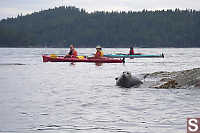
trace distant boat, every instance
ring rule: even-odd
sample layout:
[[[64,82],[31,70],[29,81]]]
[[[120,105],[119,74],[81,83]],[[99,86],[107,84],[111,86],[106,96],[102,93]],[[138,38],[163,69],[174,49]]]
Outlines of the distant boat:
[[[128,55],[130,54],[107,54],[103,55],[106,57],[115,58],[132,58],[130,59],[135,58],[164,58],[164,54],[163,53],[161,54],[143,54],[139,53],[141,54]]]

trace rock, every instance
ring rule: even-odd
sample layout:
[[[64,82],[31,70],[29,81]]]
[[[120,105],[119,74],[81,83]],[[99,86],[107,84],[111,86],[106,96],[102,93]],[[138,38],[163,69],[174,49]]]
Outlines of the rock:
[[[152,82],[148,87],[153,88],[167,88],[165,89],[174,88],[200,88],[200,68],[193,68],[195,69],[181,71],[173,72],[163,72],[165,71],[158,72],[147,74],[145,74],[145,80],[153,81]]]
[[[167,89],[172,88],[177,88],[178,82],[177,84],[176,80],[169,80],[169,81],[165,83],[158,86],[155,86],[155,88],[163,88]]]

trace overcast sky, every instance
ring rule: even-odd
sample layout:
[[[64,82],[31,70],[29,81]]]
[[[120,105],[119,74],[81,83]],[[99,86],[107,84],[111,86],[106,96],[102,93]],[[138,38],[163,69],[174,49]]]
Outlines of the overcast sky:
[[[151,10],[172,9],[178,8],[181,9],[193,9],[200,10],[200,0],[0,0],[0,19],[10,17],[16,17],[17,15],[22,13],[24,15],[28,13],[36,12],[39,11],[47,9],[65,5],[70,6],[74,6],[80,8],[82,8],[89,12],[96,11],[113,11],[111,10],[118,11],[128,11],[126,10],[140,11],[144,9]]]

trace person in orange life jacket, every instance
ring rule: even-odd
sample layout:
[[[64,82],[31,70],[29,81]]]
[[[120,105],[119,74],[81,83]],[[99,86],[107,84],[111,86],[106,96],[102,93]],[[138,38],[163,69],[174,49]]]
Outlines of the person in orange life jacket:
[[[96,50],[95,58],[99,58],[104,56],[102,49],[100,45],[97,45],[96,48],[97,52]]]
[[[133,47],[130,47],[129,54],[130,55],[134,55],[134,51]]]
[[[77,52],[74,47],[72,43],[70,46],[70,50],[69,53],[63,58],[72,57],[76,57],[78,55]]]

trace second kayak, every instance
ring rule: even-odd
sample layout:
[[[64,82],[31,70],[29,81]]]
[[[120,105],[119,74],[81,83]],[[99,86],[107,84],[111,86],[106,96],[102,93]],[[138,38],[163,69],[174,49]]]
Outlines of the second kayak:
[[[132,55],[124,54],[110,54],[104,55],[105,57],[116,58],[164,58],[164,54],[163,53],[161,54],[155,55],[157,54],[153,55],[149,55],[145,54],[147,55],[143,54]]]

